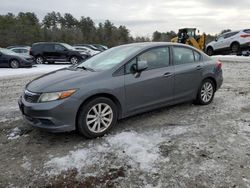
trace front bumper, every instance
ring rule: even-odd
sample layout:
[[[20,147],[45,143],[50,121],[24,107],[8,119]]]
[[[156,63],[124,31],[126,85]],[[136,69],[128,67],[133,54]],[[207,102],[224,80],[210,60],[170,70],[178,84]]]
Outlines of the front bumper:
[[[21,63],[21,67],[33,67],[31,66],[35,64],[35,61],[22,60]]]
[[[73,98],[69,98],[67,99],[48,102],[40,103],[30,103],[26,101],[25,100],[23,96],[22,95],[18,101],[18,103],[19,107],[22,113],[23,117],[26,121],[27,122],[34,127],[38,128],[43,129],[50,132],[65,132],[75,130],[75,128],[76,116],[79,105],[77,100]]]

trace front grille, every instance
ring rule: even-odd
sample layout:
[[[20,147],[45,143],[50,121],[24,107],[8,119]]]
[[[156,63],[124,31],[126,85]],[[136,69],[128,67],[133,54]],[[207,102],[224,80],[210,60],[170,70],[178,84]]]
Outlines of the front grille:
[[[38,93],[34,93],[27,90],[25,90],[24,95],[24,99],[28,102],[33,103],[37,103],[40,96],[40,94]]]

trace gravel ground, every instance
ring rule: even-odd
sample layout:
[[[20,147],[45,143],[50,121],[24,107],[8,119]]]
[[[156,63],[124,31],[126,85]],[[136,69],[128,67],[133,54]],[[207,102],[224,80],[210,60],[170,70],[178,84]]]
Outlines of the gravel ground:
[[[26,83],[37,76],[0,78],[0,85],[0,187],[191,187],[250,187],[250,63],[241,63],[225,62],[223,66],[224,74],[224,83],[221,89],[216,93],[213,103],[207,106],[198,106],[188,103],[165,108],[128,118],[119,122],[109,135],[93,140],[87,140],[75,132],[54,134],[41,131],[28,126],[22,119],[17,104],[17,100]]]

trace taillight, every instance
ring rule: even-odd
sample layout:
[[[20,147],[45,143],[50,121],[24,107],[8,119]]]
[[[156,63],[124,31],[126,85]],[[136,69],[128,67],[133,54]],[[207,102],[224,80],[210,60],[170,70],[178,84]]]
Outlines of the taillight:
[[[222,67],[222,62],[219,61],[219,59],[216,63],[216,67],[217,69],[221,69]]]
[[[250,34],[244,34],[240,35],[240,37],[245,38],[250,37]]]

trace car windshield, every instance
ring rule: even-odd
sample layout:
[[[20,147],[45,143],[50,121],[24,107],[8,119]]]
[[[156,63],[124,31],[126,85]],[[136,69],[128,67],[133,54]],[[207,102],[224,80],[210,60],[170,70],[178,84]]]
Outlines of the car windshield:
[[[68,44],[64,43],[62,43],[63,46],[68,49],[74,50],[76,49],[72,46]]]
[[[0,48],[0,52],[4,53],[2,54],[11,55],[17,55],[17,53],[13,52],[13,51],[8,49]]]
[[[128,57],[138,50],[142,48],[142,46],[121,46],[119,47],[115,47],[108,50],[93,57],[89,59],[77,66],[78,67],[82,68],[84,67],[89,68],[95,71],[102,71],[110,69],[114,67],[120,63]]]

